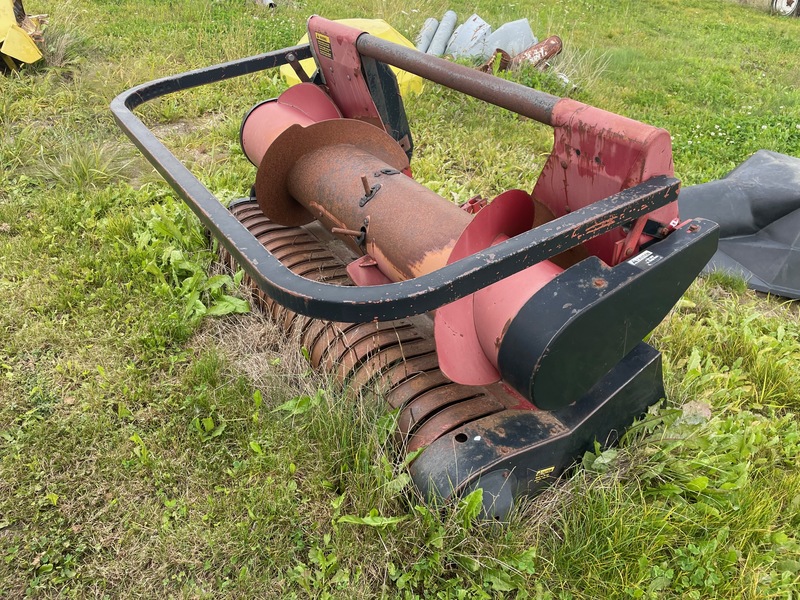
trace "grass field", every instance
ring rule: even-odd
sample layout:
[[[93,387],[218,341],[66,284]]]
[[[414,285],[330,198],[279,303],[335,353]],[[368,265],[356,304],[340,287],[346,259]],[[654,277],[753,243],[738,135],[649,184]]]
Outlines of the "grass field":
[[[412,39],[426,17],[454,8],[463,19],[475,10],[492,25],[527,16],[539,38],[558,33],[566,45],[560,67],[577,87],[567,89],[553,76],[525,73],[520,80],[670,130],[677,174],[687,185],[718,178],[761,147],[800,157],[800,19],[778,19],[756,6],[695,0],[542,0],[536,3],[489,3],[279,1],[275,11],[244,1],[28,0],[27,11],[50,13],[47,62],[0,81],[0,597],[361,598],[799,598],[800,589],[800,330],[796,305],[755,295],[737,281],[719,277],[698,281],[649,340],[664,353],[668,397],[615,448],[588,455],[570,477],[517,510],[504,528],[476,522],[470,501],[432,512],[415,495],[388,439],[392,424],[374,399],[351,401],[308,370],[299,348],[287,347],[267,320],[247,311],[235,278],[213,270],[214,253],[198,223],[115,127],[107,105],[122,90],[153,78],[295,44],[309,15],[383,17]],[[532,186],[552,143],[550,130],[430,85],[406,104],[416,142],[415,177],[454,201]],[[240,118],[251,105],[284,89],[279,76],[261,74],[169,97],[147,105],[140,115],[193,171],[224,201],[245,195],[256,174],[237,146]]]

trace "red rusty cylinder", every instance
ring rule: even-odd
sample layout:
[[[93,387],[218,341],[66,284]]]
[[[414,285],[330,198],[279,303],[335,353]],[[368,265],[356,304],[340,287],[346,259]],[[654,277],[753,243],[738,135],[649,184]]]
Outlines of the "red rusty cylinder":
[[[371,254],[384,274],[393,281],[401,281],[431,272],[445,265],[455,242],[471,220],[471,216],[401,172],[409,166],[407,156],[394,139],[378,128],[357,120],[339,119],[313,124],[307,127],[291,126],[278,136],[264,155],[256,179],[256,196],[263,211],[270,219],[285,225],[301,224],[317,219],[328,229],[365,231],[362,245],[349,234],[341,237],[354,251]]]
[[[240,131],[240,142],[245,155],[254,165],[258,166],[267,150],[286,127],[293,124],[306,125],[329,119],[341,118],[341,112],[326,93],[312,83],[301,83],[288,89],[277,98],[262,102],[251,108],[243,120]]]
[[[383,274],[393,281],[401,281],[429,273],[444,266],[456,241],[471,219],[469,215],[430,190],[368,153],[351,145],[344,144],[325,147],[305,155],[297,162],[288,179],[288,192],[328,228],[364,229],[364,249],[376,262]],[[358,246],[351,236],[343,238],[352,246]],[[367,191],[361,182],[366,177]]]

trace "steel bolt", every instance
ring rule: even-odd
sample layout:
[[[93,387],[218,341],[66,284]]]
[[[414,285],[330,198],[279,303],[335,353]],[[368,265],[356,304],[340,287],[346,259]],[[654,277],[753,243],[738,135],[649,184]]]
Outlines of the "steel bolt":
[[[353,237],[360,237],[363,233],[362,231],[358,231],[344,228],[332,227],[331,232],[335,234],[345,235]]]

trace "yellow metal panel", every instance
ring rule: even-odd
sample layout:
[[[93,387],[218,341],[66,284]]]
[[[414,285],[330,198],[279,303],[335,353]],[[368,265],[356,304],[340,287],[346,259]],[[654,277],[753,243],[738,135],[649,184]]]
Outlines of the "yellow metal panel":
[[[27,63],[32,63],[37,61],[43,57],[35,43],[27,33],[20,27],[15,24],[9,27],[0,48],[0,52],[15,59],[20,62]]]
[[[17,24],[13,9],[13,0],[0,0],[0,32],[5,33],[10,26]],[[4,40],[4,36],[0,37],[0,41]]]

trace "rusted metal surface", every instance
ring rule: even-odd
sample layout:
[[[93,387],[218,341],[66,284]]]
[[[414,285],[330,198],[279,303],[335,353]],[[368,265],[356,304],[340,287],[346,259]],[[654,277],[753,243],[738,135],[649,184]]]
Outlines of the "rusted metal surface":
[[[332,329],[326,330],[323,335],[317,341],[315,346],[311,351],[312,363],[326,370],[330,370],[335,364],[346,363],[350,366],[354,363],[360,362],[370,351],[380,348],[379,337],[388,337],[389,341],[396,339],[400,336],[399,332],[409,327],[408,322],[397,321],[393,322],[379,322],[358,324],[340,325]],[[363,350],[363,356],[356,348],[366,340],[366,346]]]
[[[326,165],[313,161],[317,151],[343,146],[373,157],[377,167],[372,173],[388,168],[401,171],[409,166],[408,157],[393,139],[381,129],[360,121],[349,119],[339,119],[319,122],[305,127],[293,125],[285,129],[274,141],[264,155],[256,176],[255,192],[259,205],[266,216],[277,223],[289,226],[304,225],[319,217],[293,197],[290,185],[295,179],[307,175],[311,176],[315,170],[322,169]],[[354,199],[356,204],[363,195],[361,176],[368,173],[356,173],[355,181],[358,191]],[[360,229],[360,222],[349,227],[345,224],[327,222],[325,226]],[[305,159],[301,168],[301,159]]]
[[[291,124],[305,126],[328,119],[341,118],[342,115],[337,106],[321,88],[311,83],[303,83],[290,87],[277,98],[259,103],[248,112],[242,123],[240,131],[240,143],[243,151],[253,165],[258,166],[267,150],[278,136]]]
[[[434,415],[451,405],[478,397],[485,400],[485,395],[477,392],[476,387],[450,383],[422,393],[402,408],[398,418],[397,435],[401,440],[405,440],[414,430],[419,428],[422,424]],[[459,425],[463,423],[458,420],[451,420],[449,425]]]
[[[381,174],[392,167],[370,153],[350,144],[338,144],[318,149],[302,156],[287,178],[287,188],[291,196],[301,204],[328,229],[337,228],[357,230],[364,226],[365,236],[362,250],[350,236],[343,236],[344,242],[355,251],[366,251],[375,261],[381,272],[393,281],[401,281],[429,273],[444,266],[456,241],[470,221],[470,216],[403,173]],[[370,188],[381,185],[369,203],[361,205],[365,184]]]
[[[501,412],[505,408],[503,404],[487,396],[481,396],[455,403],[442,409],[423,423],[419,428],[412,432],[406,443],[407,452],[413,452],[421,448],[428,446],[444,435],[459,427],[495,413]]]
[[[398,329],[393,331],[385,331],[372,337],[362,340],[346,349],[338,362],[329,360],[326,366],[331,369],[338,369],[349,374],[353,372],[357,366],[363,363],[366,358],[382,351],[386,348],[390,348],[398,345],[402,348],[404,344],[408,344],[420,340],[418,332],[413,329]]]
[[[344,335],[334,344],[329,347],[323,366],[328,372],[339,366],[352,370],[368,357],[384,348],[421,339],[419,333],[410,325],[394,322],[391,327],[382,328],[374,327],[373,331],[357,338],[356,332],[348,332]]]
[[[551,124],[551,113],[559,98],[467,67],[388,42],[368,34],[362,34],[357,39],[356,46],[361,54],[402,69],[489,103],[512,111],[545,124]]]
[[[563,99],[553,108],[554,146],[532,193],[533,197],[547,207],[556,218],[570,214],[611,195],[630,188],[657,176],[673,176],[673,164],[670,135],[667,131],[569,99]],[[585,242],[587,251],[613,267],[616,244],[625,239],[627,232],[619,227]],[[672,223],[678,218],[677,200],[649,211],[648,218],[665,225]],[[641,244],[651,240],[646,235],[636,240],[633,254],[638,253]],[[617,260],[624,260],[630,257],[622,256]]]
[[[376,374],[412,357],[419,356],[433,351],[434,346],[432,340],[426,339],[421,339],[401,344],[396,342],[382,349],[380,353],[375,354],[370,360],[370,365],[376,365]],[[350,369],[346,368],[346,365],[339,365],[334,373],[338,380],[342,382],[349,381],[357,372],[363,368],[367,361]]]
[[[370,327],[371,324],[353,324],[327,323],[316,338],[313,343],[307,346],[310,362],[314,368],[321,368],[323,358],[334,344],[344,336],[345,332],[352,328],[365,327]]]
[[[398,387],[389,391],[386,395],[386,401],[394,410],[403,407],[419,395],[433,389],[444,385],[450,383],[450,380],[438,369],[420,373],[408,379],[403,387]]]
[[[525,64],[535,67],[540,67],[548,60],[559,54],[562,49],[562,40],[557,36],[551,36],[546,39],[528,48],[511,59],[508,66],[513,69]]]
[[[491,57],[484,63],[478,67],[478,70],[485,73],[493,74],[498,71],[504,71],[508,69],[512,59],[510,55],[505,51],[501,49],[497,49]]]
[[[419,374],[437,368],[438,362],[433,341],[427,338],[410,344],[397,344],[392,347],[384,348],[381,353],[371,357],[360,365],[347,379],[348,383],[354,387],[359,389],[373,382],[376,388],[382,392],[389,391],[398,384]]]
[[[296,255],[309,256],[313,257],[315,253],[324,253],[326,252],[323,246],[317,242],[305,241],[285,245],[285,246],[271,252],[282,262]]]
[[[241,221],[264,247],[270,249],[273,255],[296,273],[316,280],[344,285],[351,285],[345,269],[338,260],[333,259],[328,249],[316,238],[303,228],[281,226],[268,220],[260,209],[255,201],[237,203],[231,210]],[[259,308],[267,314],[290,335],[297,331],[307,331],[313,321],[288,309],[261,292],[250,277],[246,279],[255,293],[254,298]],[[223,247],[220,251],[221,262],[233,271],[237,266],[235,260]]]

